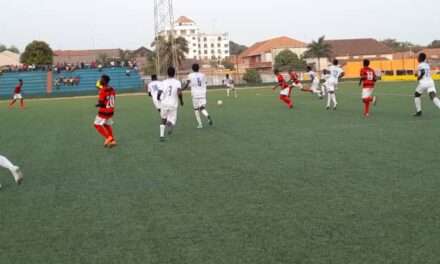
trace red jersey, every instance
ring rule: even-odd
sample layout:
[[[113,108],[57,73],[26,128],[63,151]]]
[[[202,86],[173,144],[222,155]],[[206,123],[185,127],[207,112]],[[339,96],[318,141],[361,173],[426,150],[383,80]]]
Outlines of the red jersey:
[[[16,86],[15,89],[15,94],[20,94],[22,89],[22,85],[20,84]]]
[[[99,110],[99,114],[98,112],[99,117],[107,119],[112,118],[114,114],[115,110],[115,102],[116,94],[115,89],[109,86],[107,87],[103,87],[99,92],[98,98],[99,102],[98,101]]]
[[[362,67],[360,74],[363,88],[373,88],[375,87],[376,77],[375,71],[372,68],[368,67],[364,67],[363,69]]]
[[[291,81],[295,84],[299,84],[300,82],[298,75],[294,72],[292,72],[289,74],[290,76]]]
[[[289,86],[282,74],[278,74],[277,76],[277,80],[279,85],[281,88],[282,89],[290,88],[289,87]]]

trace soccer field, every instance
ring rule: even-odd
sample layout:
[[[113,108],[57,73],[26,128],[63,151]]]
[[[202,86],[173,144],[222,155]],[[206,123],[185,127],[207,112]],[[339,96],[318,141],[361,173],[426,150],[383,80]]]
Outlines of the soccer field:
[[[309,94],[294,92],[295,108],[289,111],[269,88],[241,90],[239,100],[227,98],[224,91],[209,92],[209,110],[215,121],[215,127],[197,130],[190,98],[185,94],[186,105],[179,113],[178,125],[172,137],[164,143],[159,143],[159,118],[147,96],[118,96],[114,130],[120,146],[106,150],[92,125],[96,113],[95,98],[44,100],[28,100],[26,110],[8,110],[5,102],[0,103],[0,119],[2,123],[0,151],[23,168],[26,178],[23,186],[17,187],[5,170],[0,171],[0,181],[3,185],[0,195],[0,263],[166,263],[187,264],[226,263],[438,263],[440,256],[440,165],[439,161],[440,113],[425,95],[424,100],[424,116],[419,119],[412,117],[414,111],[413,95],[415,83],[380,83],[376,93],[380,98],[369,119],[363,119],[360,90],[355,83],[342,84],[338,92],[339,107],[337,111],[325,111],[325,103]],[[217,100],[225,101],[222,107],[215,105]]]

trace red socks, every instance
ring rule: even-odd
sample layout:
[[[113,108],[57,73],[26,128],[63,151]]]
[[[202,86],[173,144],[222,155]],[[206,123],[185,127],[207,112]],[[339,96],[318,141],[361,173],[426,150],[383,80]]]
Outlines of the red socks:
[[[96,125],[95,124],[95,128],[99,134],[100,134],[106,139],[110,136],[107,130],[104,126]]]
[[[107,131],[108,135],[113,138],[114,138],[113,134],[113,130],[111,126],[107,125],[104,125],[104,127]]]
[[[372,97],[368,97],[363,99],[364,105],[364,115],[368,115],[370,110],[370,105],[373,100],[373,98]]]
[[[285,103],[288,107],[289,108],[293,108],[293,103],[291,99],[287,96],[280,96],[280,100]]]

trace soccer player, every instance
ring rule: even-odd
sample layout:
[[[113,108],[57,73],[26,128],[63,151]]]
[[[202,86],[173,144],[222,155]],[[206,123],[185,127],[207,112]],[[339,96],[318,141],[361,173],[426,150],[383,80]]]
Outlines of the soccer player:
[[[156,109],[160,112],[160,101],[156,98],[158,98],[158,94],[161,89],[162,82],[158,81],[158,79],[157,74],[156,76],[155,74],[151,76],[152,81],[148,84],[148,89],[147,87],[148,93],[148,94],[152,99],[154,105]]]
[[[293,87],[301,89],[302,91],[306,91],[307,92],[309,90],[304,89],[302,84],[297,73],[295,71],[291,70],[290,72],[289,70],[289,78],[290,76],[289,84]]]
[[[328,72],[329,74],[329,78],[326,83],[326,86],[328,94],[327,106],[327,110],[331,110],[331,105],[333,102],[333,110],[336,110],[338,105],[336,97],[336,92],[338,84],[341,79],[345,74],[343,70],[339,65],[339,60],[335,59],[330,67],[329,66]]]
[[[20,168],[12,163],[10,160],[5,157],[1,155],[0,156],[0,166],[4,168],[9,170],[14,178],[15,182],[19,185],[23,182],[23,174]]]
[[[194,110],[199,129],[203,128],[203,125],[200,114],[207,118],[209,125],[211,126],[213,125],[213,121],[206,108],[207,102],[207,96],[206,98],[207,91],[206,78],[204,74],[199,72],[200,68],[199,64],[194,64],[192,67],[193,73],[188,75],[188,82],[186,83],[185,90],[189,85],[191,88],[191,92]]]
[[[281,88],[280,96],[280,100],[287,105],[288,108],[291,109],[293,108],[293,102],[290,97],[291,97],[291,95],[292,87],[288,84],[283,76],[278,69],[275,69],[274,71],[274,75],[275,73],[277,79],[278,85],[273,88],[274,92],[278,86],[279,87]]]
[[[230,91],[231,89],[234,93],[234,98],[238,98],[238,96],[237,92],[235,88],[234,80],[231,78],[229,74],[226,74],[226,76],[224,80],[223,79],[223,83],[226,87],[227,93],[228,98],[230,95]]]
[[[176,71],[174,67],[168,67],[168,78],[162,82],[162,89],[159,91],[157,99],[161,102],[161,119],[162,117],[160,128],[160,141],[163,142],[165,141],[165,133],[168,127],[168,135],[171,135],[177,120],[177,113],[179,101],[181,106],[184,106],[182,91],[182,87],[181,82],[175,79]]]
[[[311,66],[307,66],[307,72],[311,80],[311,87],[310,89],[312,93],[316,95],[321,99],[323,98],[322,92],[320,89],[320,80],[318,74],[314,71],[313,70]]]
[[[107,75],[102,75],[100,82],[102,87],[99,91],[98,100],[98,104],[95,106],[99,109],[98,114],[95,119],[94,125],[98,133],[103,136],[105,140],[104,147],[111,148],[117,146],[116,140],[113,133],[113,118],[115,110],[115,105],[116,93],[114,88],[109,85],[111,78]]]
[[[364,104],[364,115],[365,117],[369,117],[370,113],[370,106],[371,104],[376,105],[377,100],[376,96],[373,96],[376,80],[377,82],[377,77],[375,71],[371,68],[370,67],[370,62],[367,58],[363,62],[363,67],[360,72],[360,80],[359,85],[362,86],[362,100]]]
[[[415,102],[416,112],[415,116],[418,117],[422,116],[422,104],[421,97],[424,92],[427,92],[435,105],[440,109],[440,100],[437,96],[437,93],[434,81],[432,78],[430,66],[426,61],[427,57],[425,53],[420,53],[418,59],[419,63],[417,76],[419,83],[416,89],[415,96]]]
[[[20,106],[23,110],[25,106],[24,101],[24,99],[22,95],[22,91],[24,83],[22,79],[20,79],[19,82],[15,88],[13,97],[9,105],[9,108],[12,108],[14,104],[15,104],[17,100],[20,100]]]

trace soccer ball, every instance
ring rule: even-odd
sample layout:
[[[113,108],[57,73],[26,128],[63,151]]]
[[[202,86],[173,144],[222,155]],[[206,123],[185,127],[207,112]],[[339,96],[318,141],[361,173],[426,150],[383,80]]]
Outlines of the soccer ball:
[[[223,101],[222,100],[218,100],[217,103],[218,106],[222,106],[223,105]]]

